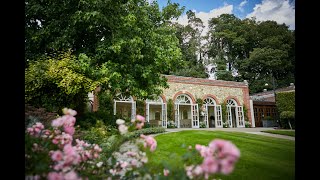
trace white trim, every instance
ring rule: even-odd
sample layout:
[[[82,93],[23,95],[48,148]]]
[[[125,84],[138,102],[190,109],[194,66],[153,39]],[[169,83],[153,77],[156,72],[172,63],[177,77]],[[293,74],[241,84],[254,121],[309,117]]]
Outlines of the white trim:
[[[254,101],[250,100],[250,106],[251,116],[252,124],[251,122],[251,127],[255,127],[255,119],[254,115],[253,102]]]
[[[221,106],[222,105],[217,105],[215,106],[216,110],[215,108],[216,112],[216,119],[215,117],[216,121],[216,127],[223,127],[222,117]]]

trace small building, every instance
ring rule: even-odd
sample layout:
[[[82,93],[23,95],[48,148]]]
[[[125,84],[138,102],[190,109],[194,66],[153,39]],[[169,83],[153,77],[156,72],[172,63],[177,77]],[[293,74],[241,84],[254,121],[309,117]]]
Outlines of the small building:
[[[146,121],[152,125],[166,127],[173,124],[178,128],[198,128],[202,125],[208,128],[219,128],[223,127],[223,117],[230,127],[245,127],[245,118],[244,109],[247,109],[246,114],[250,123],[252,123],[250,103],[249,90],[247,82],[237,82],[231,81],[213,80],[200,78],[186,77],[170,75],[164,75],[168,80],[169,88],[163,89],[163,93],[159,96],[153,99],[155,100],[147,99],[144,104]],[[136,101],[135,97],[129,96],[129,97],[118,94],[114,99],[114,114],[133,119],[136,115]],[[227,112],[225,118],[222,112],[222,103],[225,103]],[[172,107],[173,117],[168,114],[168,106]],[[199,98],[203,103],[200,108],[198,102]],[[169,105],[169,100],[173,103]],[[98,103],[93,103],[95,107]],[[93,109],[98,109],[94,107]]]
[[[275,122],[272,124],[271,122],[271,126],[277,126],[276,122],[279,118],[279,116],[276,108],[275,97],[275,93],[281,92],[294,91],[295,87],[293,83],[291,83],[290,86],[282,88],[276,89],[275,91],[271,90],[268,91],[264,90],[263,92],[257,93],[250,95],[250,99],[252,100],[253,104],[253,110],[254,114],[253,118],[255,123],[255,126],[258,127],[269,126],[265,124],[263,124],[263,120],[276,120],[272,122]]]

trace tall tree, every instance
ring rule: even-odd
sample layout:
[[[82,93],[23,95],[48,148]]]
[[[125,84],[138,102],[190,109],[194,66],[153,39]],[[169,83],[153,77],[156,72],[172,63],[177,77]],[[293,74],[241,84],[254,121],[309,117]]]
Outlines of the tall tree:
[[[167,87],[166,78],[160,75],[175,70],[178,65],[181,64],[181,51],[179,47],[179,41],[175,35],[175,28],[170,24],[170,20],[178,17],[183,12],[177,3],[168,2],[167,6],[160,10],[158,4],[154,2],[150,4],[144,0],[112,0],[108,1],[94,0],[72,0],[68,1],[62,0],[53,1],[45,0],[41,1],[35,0],[26,0],[26,16],[25,21],[26,37],[25,41],[26,45],[26,57],[27,65],[32,61],[37,61],[39,57],[53,55],[59,51],[70,50],[74,56],[83,53],[90,58],[89,66],[94,67],[106,67],[111,76],[107,83],[101,85],[105,88],[110,89],[112,93],[122,92],[126,92],[134,96],[145,99],[155,94],[161,93],[162,87]]]
[[[184,62],[176,71],[172,72],[172,74],[184,76],[198,77],[202,78],[206,78],[209,76],[206,72],[205,67],[203,61],[203,54],[201,41],[203,40],[201,35],[204,27],[203,23],[201,19],[196,17],[195,13],[190,10],[189,9],[186,13],[188,20],[188,25],[185,26],[177,23],[174,26],[178,29],[176,34],[179,40],[180,46],[182,53],[182,57]]]
[[[220,66],[216,72],[219,79],[239,81],[248,80],[251,93],[262,90],[265,83],[272,84],[272,77],[276,78],[277,84],[278,87],[287,86],[290,82],[294,81],[294,61],[295,57],[294,46],[294,32],[288,29],[288,27],[284,24],[278,24],[274,21],[269,21],[257,22],[254,18],[250,19],[240,19],[231,14],[223,14],[218,17],[210,19],[209,22],[208,43],[209,49],[208,54],[210,58],[214,59],[214,63]],[[221,63],[224,59],[227,66],[228,73],[221,67]],[[272,63],[277,64],[282,66],[282,71],[278,70]],[[233,78],[229,76],[231,72],[238,74]]]

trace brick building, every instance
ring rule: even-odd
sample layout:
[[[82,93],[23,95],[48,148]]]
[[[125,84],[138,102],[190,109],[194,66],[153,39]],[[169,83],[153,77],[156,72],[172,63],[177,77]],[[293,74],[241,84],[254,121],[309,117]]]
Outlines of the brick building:
[[[244,105],[247,110],[247,116],[250,122],[252,122],[250,100],[248,86],[246,82],[239,82],[216,80],[212,80],[200,78],[186,77],[170,75],[164,75],[168,80],[169,88],[163,90],[163,94],[153,100],[146,99],[145,104],[145,115],[146,119],[151,125],[167,127],[169,122],[179,128],[199,128],[200,124],[201,124],[208,128],[216,128],[223,127],[222,120],[223,116],[221,104],[226,103],[227,116],[226,119],[230,127],[245,127],[244,116]],[[134,118],[136,114],[136,99],[133,97],[125,97],[120,94],[114,98],[114,115],[119,114],[124,117]],[[168,100],[171,99],[173,103],[174,118],[172,119],[168,118],[167,114]],[[98,103],[96,98],[93,103],[93,109],[97,109]],[[203,101],[203,106],[199,107],[197,103],[198,98]]]
[[[275,93],[282,92],[296,91],[295,90],[295,85],[291,82],[290,86],[282,88],[276,89],[274,92],[273,90],[267,91],[265,90],[262,92],[257,93],[250,95],[250,99],[252,100],[253,104],[253,110],[254,114],[253,117],[255,124],[256,127],[278,126],[276,123],[276,119],[277,120],[279,120],[279,115],[276,108],[275,97]],[[263,124],[263,120],[268,120],[267,119],[271,120],[275,120],[275,121],[271,121],[274,123]]]

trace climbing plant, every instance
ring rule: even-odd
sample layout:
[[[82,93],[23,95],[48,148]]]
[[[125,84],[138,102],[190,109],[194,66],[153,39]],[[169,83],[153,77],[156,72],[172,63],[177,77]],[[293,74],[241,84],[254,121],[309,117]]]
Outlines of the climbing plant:
[[[174,107],[173,100],[171,99],[169,99],[167,103],[167,107],[168,121],[173,121],[174,119]]]

